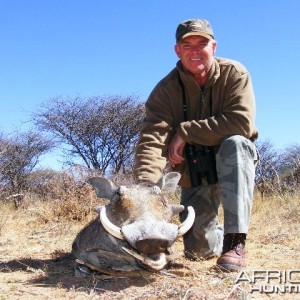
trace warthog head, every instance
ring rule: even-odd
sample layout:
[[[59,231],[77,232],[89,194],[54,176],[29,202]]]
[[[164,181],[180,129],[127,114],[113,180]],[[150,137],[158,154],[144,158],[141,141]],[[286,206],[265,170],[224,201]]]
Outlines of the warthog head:
[[[170,223],[172,217],[184,210],[184,206],[180,205],[172,205],[168,203],[167,197],[168,193],[175,191],[178,181],[180,177],[179,173],[169,173],[162,178],[160,186],[156,185],[151,187],[140,185],[134,185],[129,187],[121,186],[117,186],[111,181],[102,177],[91,178],[90,181],[96,192],[98,197],[111,200],[107,206],[101,206],[97,208],[100,218],[95,220],[79,233],[73,244],[73,252],[77,258],[84,262],[88,266],[95,266],[95,269],[109,268],[116,270],[136,270],[142,267],[152,270],[160,270],[164,268],[169,260],[170,248],[178,237],[182,236],[190,229],[193,224],[195,216],[194,211],[192,207],[188,207],[188,215],[186,220],[182,224],[178,225]]]

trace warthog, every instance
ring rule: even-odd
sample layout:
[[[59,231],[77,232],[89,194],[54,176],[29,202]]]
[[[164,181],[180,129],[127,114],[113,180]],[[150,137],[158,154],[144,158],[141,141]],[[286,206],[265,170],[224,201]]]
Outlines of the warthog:
[[[163,269],[174,256],[170,250],[176,239],[186,233],[192,227],[195,217],[193,207],[188,207],[188,215],[185,221],[178,226],[170,222],[173,216],[184,210],[184,206],[168,204],[167,194],[175,190],[181,174],[173,172],[163,176],[159,185],[152,186],[134,185],[129,187],[117,186],[111,181],[102,177],[93,177],[89,181],[95,190],[98,197],[111,200],[108,205],[97,207],[99,216],[79,233],[73,243],[72,252],[77,259],[75,265],[75,276],[82,276],[91,269],[102,272],[106,270],[125,271],[131,271],[144,269],[155,271]]]

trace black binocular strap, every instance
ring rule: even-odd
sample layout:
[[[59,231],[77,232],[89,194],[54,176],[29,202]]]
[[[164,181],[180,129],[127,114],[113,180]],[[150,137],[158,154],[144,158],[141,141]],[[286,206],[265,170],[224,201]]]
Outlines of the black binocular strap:
[[[183,108],[184,120],[187,121],[188,121],[187,114],[187,105],[186,101],[185,88],[181,78],[178,71],[178,78],[179,84],[181,88],[183,103]],[[211,88],[210,95],[209,103],[210,109],[210,116],[212,116],[212,90]],[[202,101],[205,101],[203,93],[204,89],[204,88],[201,87],[201,93]]]

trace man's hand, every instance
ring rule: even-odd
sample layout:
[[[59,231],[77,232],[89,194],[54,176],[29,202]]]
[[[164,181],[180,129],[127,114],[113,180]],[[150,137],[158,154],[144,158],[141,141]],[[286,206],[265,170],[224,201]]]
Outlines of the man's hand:
[[[168,149],[168,158],[171,166],[174,167],[175,167],[175,165],[183,162],[184,160],[183,151],[184,153],[184,148],[186,143],[181,137],[178,133],[176,133],[169,144]]]

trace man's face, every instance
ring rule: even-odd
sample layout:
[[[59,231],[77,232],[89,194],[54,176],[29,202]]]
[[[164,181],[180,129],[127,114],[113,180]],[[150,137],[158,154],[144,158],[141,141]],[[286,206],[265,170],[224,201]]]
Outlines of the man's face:
[[[204,72],[208,72],[210,68],[212,63],[212,59],[216,49],[216,44],[217,44],[215,40],[209,40],[201,36],[194,35],[185,38],[177,44],[175,46],[175,51],[178,57],[181,61],[185,69],[192,73],[194,75],[201,74]]]

